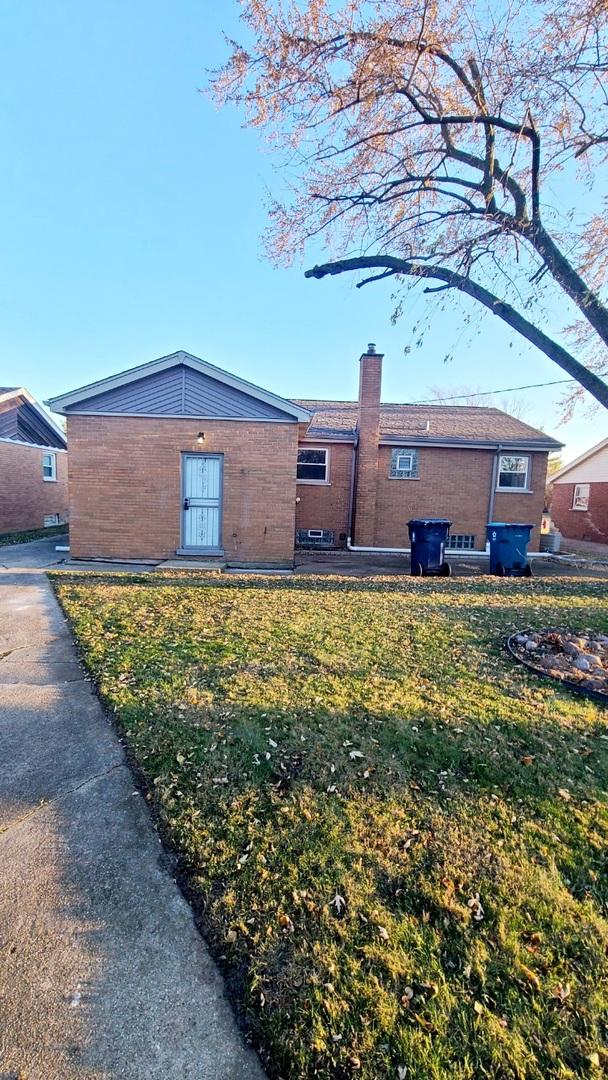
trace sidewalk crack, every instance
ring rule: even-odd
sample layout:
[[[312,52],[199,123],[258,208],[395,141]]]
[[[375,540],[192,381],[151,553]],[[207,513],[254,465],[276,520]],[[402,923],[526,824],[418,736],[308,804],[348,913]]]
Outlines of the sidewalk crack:
[[[51,798],[43,799],[34,807],[25,814],[18,818],[4,825],[0,825],[0,837],[11,829],[17,827],[42,810],[57,803],[62,799],[76,792],[97,780],[105,777],[120,768],[128,768],[126,761],[122,761],[116,763],[105,770],[99,773],[92,775],[71,788],[59,792]]]

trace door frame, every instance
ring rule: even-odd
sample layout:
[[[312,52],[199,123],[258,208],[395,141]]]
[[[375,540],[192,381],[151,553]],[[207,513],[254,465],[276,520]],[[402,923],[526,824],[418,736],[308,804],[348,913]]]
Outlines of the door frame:
[[[180,512],[180,545],[176,553],[182,555],[215,555],[222,556],[224,552],[222,544],[223,534],[224,476],[224,454],[220,452],[209,452],[183,451],[181,455]],[[188,459],[197,459],[201,457],[219,459],[219,487],[220,491],[218,512],[218,531],[219,543],[218,547],[185,546],[184,540],[185,528],[185,511],[183,505],[186,495],[186,463]]]

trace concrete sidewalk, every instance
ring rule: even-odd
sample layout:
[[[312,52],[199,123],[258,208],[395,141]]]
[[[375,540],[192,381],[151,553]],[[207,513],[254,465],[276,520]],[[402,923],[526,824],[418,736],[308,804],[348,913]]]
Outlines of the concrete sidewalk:
[[[162,863],[160,843],[141,795],[137,794],[120,745],[76,659],[68,630],[43,573],[32,567],[31,544],[16,561],[30,568],[0,571],[0,1078],[7,1080],[23,1076],[30,1080],[113,1080],[116,1076],[137,1080],[261,1080],[263,1074],[255,1055],[245,1046],[223,994],[223,983],[196,929],[189,908]],[[43,565],[48,552],[38,551],[34,560]],[[0,564],[11,559],[6,549],[0,552]]]

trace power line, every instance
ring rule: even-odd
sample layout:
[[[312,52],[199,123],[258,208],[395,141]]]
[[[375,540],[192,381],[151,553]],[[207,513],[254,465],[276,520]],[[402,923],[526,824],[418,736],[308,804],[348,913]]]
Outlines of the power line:
[[[440,403],[444,401],[452,401],[466,399],[474,397],[492,396],[496,394],[500,394],[530,389],[576,382],[578,380],[572,379],[558,380],[536,384],[528,384],[523,386],[480,392],[474,392],[437,398],[415,401],[410,403],[415,405]]]

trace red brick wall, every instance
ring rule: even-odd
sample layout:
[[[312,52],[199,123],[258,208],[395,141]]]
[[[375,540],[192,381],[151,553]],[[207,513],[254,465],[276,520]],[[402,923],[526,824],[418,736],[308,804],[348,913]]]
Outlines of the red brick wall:
[[[0,441],[0,532],[10,532],[43,527],[45,515],[60,514],[60,522],[66,522],[68,514],[68,465],[66,452],[49,448],[49,452],[56,452],[57,482],[44,481],[42,475],[42,457],[46,450],[16,442]]]
[[[411,517],[444,516],[453,521],[451,532],[475,535],[475,548],[484,550],[494,452],[489,450],[419,447],[419,480],[389,479],[391,447],[380,447],[374,545],[382,547],[409,547],[407,522]],[[532,493],[496,493],[493,514],[495,520],[528,521],[539,525],[544,503],[547,453],[532,454]],[[532,534],[530,550],[538,550],[539,529]],[[356,533],[356,544],[362,543]]]
[[[453,521],[452,533],[474,534],[476,549],[485,549],[491,479],[495,453],[490,450],[420,447],[419,452],[419,480],[389,479],[391,447],[380,446],[376,479],[377,488],[374,532],[367,544],[361,538],[361,501],[359,505],[359,517],[355,522],[353,543],[360,546],[409,547],[407,522],[411,517],[444,516]],[[348,510],[352,446],[331,445],[330,485],[296,485],[300,501],[296,510],[296,527],[333,529],[338,540],[340,532],[348,534]],[[544,504],[547,453],[536,453],[532,456],[531,493],[495,492],[493,516],[495,520],[527,521],[539,526]],[[538,550],[539,528],[532,533],[530,550]]]
[[[571,510],[575,484],[557,483],[553,485],[551,503],[551,515],[558,528],[566,538],[603,543],[608,543],[608,483],[595,482],[590,484],[588,511]]]
[[[314,442],[315,446],[328,448],[329,454],[329,485],[297,483],[296,529],[327,529],[335,532],[335,546],[344,546],[346,541],[340,541],[340,533],[348,537],[349,527],[349,507],[352,467],[352,460],[354,449],[353,444],[325,444],[321,442]],[[301,446],[314,445],[310,442]]]
[[[67,419],[70,451],[71,554],[78,558],[92,557],[142,559],[172,558],[181,541],[181,452],[224,453],[223,545],[228,562],[289,565],[293,562],[295,520],[297,424],[88,416],[72,416]],[[199,429],[206,431],[203,447],[195,441]]]
[[[530,485],[532,493],[496,492],[493,516],[495,521],[516,521],[535,524],[537,526],[531,535],[530,550],[535,551],[539,549],[540,529],[540,523],[546,499],[546,485],[548,453],[531,453],[531,476]]]

